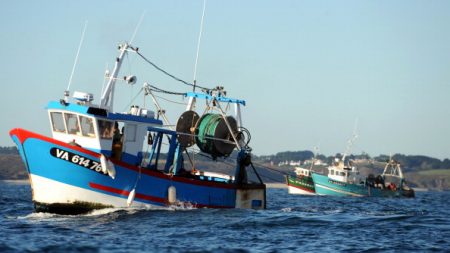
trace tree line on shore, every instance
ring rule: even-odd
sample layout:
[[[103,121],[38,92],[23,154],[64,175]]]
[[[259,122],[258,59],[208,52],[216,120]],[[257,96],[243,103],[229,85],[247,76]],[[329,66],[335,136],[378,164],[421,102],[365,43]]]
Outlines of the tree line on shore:
[[[396,154],[391,157],[401,163],[403,170],[406,174],[411,186],[439,190],[445,190],[450,189],[450,159],[444,159],[442,160],[426,156]],[[278,166],[281,162],[291,161],[304,163],[304,162],[313,158],[318,159],[325,163],[330,164],[337,157],[342,157],[341,153],[333,156],[326,156],[322,154],[316,155],[311,151],[306,150],[304,151],[290,151],[280,152],[273,155],[259,156],[253,154],[254,165],[265,182],[273,182],[284,183],[284,174],[292,174],[293,171],[292,166]],[[0,179],[27,179],[27,173],[22,160],[19,155],[16,147],[0,147]],[[381,155],[372,157],[365,153],[357,155],[350,155],[346,158],[359,162],[357,166],[364,172],[369,173],[381,173],[383,166],[390,158],[388,155]],[[220,161],[212,161],[210,157],[196,155],[196,169],[214,171],[228,174],[234,172],[236,154],[231,154],[227,164]],[[322,164],[321,169],[322,173],[326,172],[326,168]],[[165,160],[165,154],[162,154],[161,159]]]
[[[391,158],[397,161],[401,164],[405,171],[433,170],[436,169],[450,169],[450,159],[444,159],[442,160],[435,158],[422,155],[413,155],[395,154],[391,157],[384,154],[372,157],[368,154],[363,152],[362,154],[352,154],[347,156],[347,159],[356,160],[363,160],[377,162],[387,162]],[[291,151],[279,152],[274,155],[260,156],[255,158],[267,162],[271,162],[274,164],[279,164],[280,162],[291,161],[300,161],[303,163],[314,158],[330,164],[336,157],[342,158],[342,154],[339,153],[332,156],[328,156],[321,154],[314,155],[313,151],[304,150],[306,151]]]
[[[442,160],[435,158],[422,155],[412,155],[396,154],[391,157],[401,164],[405,171],[431,170],[436,169],[450,169],[450,159],[447,158]],[[313,151],[306,150],[302,151],[289,151],[279,152],[273,155],[258,156],[254,156],[254,160],[277,163],[288,161],[301,161],[302,163],[313,158],[323,161],[329,164],[337,157],[342,157],[342,154],[337,154],[332,156],[328,156],[321,154],[314,155]],[[357,160],[364,160],[380,162],[385,162],[390,159],[390,155],[380,155],[373,157],[364,152],[360,154],[352,154],[347,156],[348,159]],[[0,155],[18,155],[17,147],[11,146],[13,147],[0,147]]]

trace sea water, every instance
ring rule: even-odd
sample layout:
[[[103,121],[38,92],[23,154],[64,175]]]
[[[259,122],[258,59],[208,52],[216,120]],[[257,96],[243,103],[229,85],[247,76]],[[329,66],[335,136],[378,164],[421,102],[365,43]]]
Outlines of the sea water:
[[[416,192],[416,198],[408,199],[335,197],[288,195],[286,189],[269,188],[267,192],[267,210],[213,209],[194,209],[190,207],[175,207],[148,209],[111,209],[99,210],[86,215],[68,216],[33,212],[30,184],[0,181],[0,252],[196,252],[382,252],[450,252],[450,192]]]

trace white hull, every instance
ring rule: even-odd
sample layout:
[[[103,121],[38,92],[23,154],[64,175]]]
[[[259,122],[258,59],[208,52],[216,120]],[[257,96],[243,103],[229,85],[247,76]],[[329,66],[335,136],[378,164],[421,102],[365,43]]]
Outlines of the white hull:
[[[126,198],[122,198],[100,193],[62,183],[39,176],[30,173],[30,178],[33,195],[33,201],[46,204],[60,203],[67,204],[78,202],[84,202],[100,204],[110,206],[117,208],[123,208],[128,207]],[[151,205],[136,201],[133,201],[132,207],[151,207]]]
[[[315,193],[300,189],[292,186],[288,186],[288,193],[291,194],[308,195],[315,195]]]

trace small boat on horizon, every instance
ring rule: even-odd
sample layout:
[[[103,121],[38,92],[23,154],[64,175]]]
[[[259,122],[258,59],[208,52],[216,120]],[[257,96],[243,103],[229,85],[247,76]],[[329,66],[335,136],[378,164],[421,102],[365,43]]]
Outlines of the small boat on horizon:
[[[316,194],[321,195],[344,196],[352,196],[363,197],[367,196],[374,197],[414,197],[415,195],[414,190],[406,184],[400,164],[392,159],[389,160],[386,165],[382,174],[375,177],[372,173],[366,179],[361,176],[358,169],[349,160],[349,164],[345,165],[343,159],[336,158],[335,162],[330,166],[328,168],[328,176],[313,172],[312,176],[314,183]]]
[[[315,195],[315,189],[313,180],[312,175],[313,167],[317,161],[316,157],[318,153],[318,146],[313,149],[315,150],[314,155],[311,159],[309,168],[299,167],[295,167],[294,172],[296,176],[286,175],[285,176],[286,183],[288,187],[288,194],[311,195]]]
[[[296,176],[287,175],[285,176],[286,180],[286,183],[288,187],[288,193],[291,194],[312,195],[315,195],[315,189],[313,179],[311,174],[312,170],[311,168],[307,169],[306,169],[302,167],[295,167],[294,174],[295,172]]]

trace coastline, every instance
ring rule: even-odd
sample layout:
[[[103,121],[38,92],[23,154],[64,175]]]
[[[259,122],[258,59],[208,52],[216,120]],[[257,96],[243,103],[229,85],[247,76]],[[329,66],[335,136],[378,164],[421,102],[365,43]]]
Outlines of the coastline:
[[[13,184],[30,184],[29,180],[27,179],[4,179],[0,180],[0,182],[8,183]]]
[[[265,183],[267,188],[282,189],[287,189],[287,185],[284,183]]]
[[[0,182],[1,182],[12,184],[30,184],[29,180],[27,179],[2,179]],[[284,183],[266,183],[266,187],[269,189],[287,189],[287,185]],[[417,192],[425,192],[432,191],[432,190],[425,188],[412,188]]]
[[[27,179],[3,179],[1,180],[0,181],[2,182],[14,184],[30,184],[29,180]],[[267,188],[273,188],[282,189],[287,188],[287,185],[283,183],[266,183]]]

